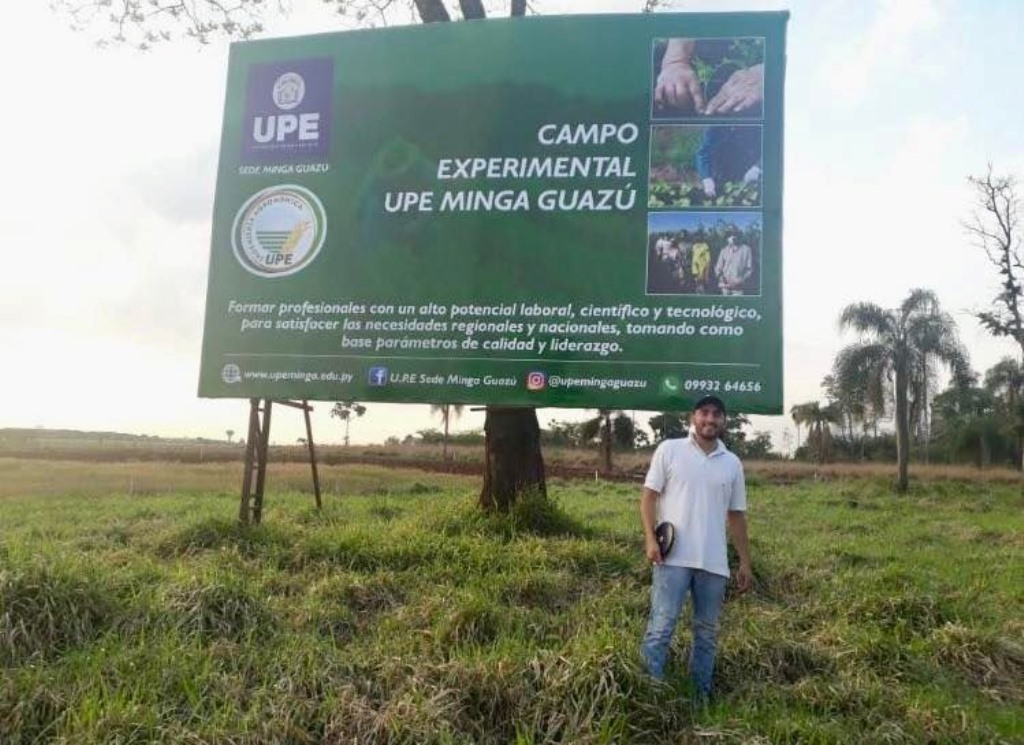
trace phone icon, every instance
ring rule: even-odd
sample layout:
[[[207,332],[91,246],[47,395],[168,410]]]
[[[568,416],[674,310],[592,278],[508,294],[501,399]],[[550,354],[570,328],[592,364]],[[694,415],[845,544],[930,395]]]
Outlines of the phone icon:
[[[674,375],[666,375],[662,381],[662,387],[664,391],[670,394],[678,394],[681,390],[681,383],[678,377]]]

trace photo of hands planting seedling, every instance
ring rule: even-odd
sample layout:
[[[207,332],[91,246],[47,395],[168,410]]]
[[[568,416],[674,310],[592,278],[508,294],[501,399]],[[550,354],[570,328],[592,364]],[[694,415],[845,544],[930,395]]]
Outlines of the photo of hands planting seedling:
[[[764,40],[760,38],[725,38],[719,39],[672,38],[655,40],[653,60],[653,118],[679,118],[699,116],[761,118],[763,111],[764,83]]]
[[[759,125],[712,125],[708,126],[656,126],[652,128],[648,204],[650,208],[669,207],[720,206],[760,207],[761,203],[762,131]]]

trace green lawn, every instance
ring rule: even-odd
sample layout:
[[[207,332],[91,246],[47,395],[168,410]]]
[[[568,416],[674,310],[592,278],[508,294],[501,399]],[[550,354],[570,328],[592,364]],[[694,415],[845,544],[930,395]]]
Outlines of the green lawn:
[[[549,486],[560,510],[532,503],[509,519],[483,519],[473,507],[477,480],[353,465],[328,476],[324,513],[316,514],[309,493],[270,491],[262,528],[240,529],[235,490],[95,493],[88,464],[59,464],[62,486],[12,494],[11,484],[37,482],[27,474],[49,464],[0,459],[6,496],[0,497],[0,743],[110,743],[619,742],[969,743],[1024,742],[1024,497],[1020,484],[929,483],[898,499],[882,480],[807,482],[786,486],[751,483],[750,521],[757,589],[748,597],[728,599],[720,642],[716,703],[707,711],[690,708],[685,673],[688,633],[678,634],[668,684],[652,684],[640,670],[636,652],[646,618],[649,571],[641,556],[635,485],[556,481]],[[165,465],[168,483],[179,466]]]

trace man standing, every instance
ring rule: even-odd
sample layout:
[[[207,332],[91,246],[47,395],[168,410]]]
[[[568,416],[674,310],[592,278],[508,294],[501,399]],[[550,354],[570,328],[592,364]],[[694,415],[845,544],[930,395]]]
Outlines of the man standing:
[[[671,638],[688,593],[693,606],[693,636],[690,660],[690,674],[696,698],[705,702],[711,694],[719,617],[730,573],[727,560],[726,523],[741,562],[735,578],[740,594],[750,589],[752,578],[745,512],[746,499],[744,475],[740,461],[719,439],[725,428],[725,404],[717,396],[705,395],[694,404],[690,437],[663,441],[656,449],[643,488],[640,509],[645,538],[645,555],[654,564],[650,617],[640,653],[651,676],[661,680]],[[654,528],[663,521],[674,526],[675,541],[663,558]]]
[[[715,268],[715,276],[722,295],[743,295],[745,286],[753,271],[752,253],[750,247],[745,244],[736,245],[734,236],[730,234],[727,238],[727,242],[720,252]]]

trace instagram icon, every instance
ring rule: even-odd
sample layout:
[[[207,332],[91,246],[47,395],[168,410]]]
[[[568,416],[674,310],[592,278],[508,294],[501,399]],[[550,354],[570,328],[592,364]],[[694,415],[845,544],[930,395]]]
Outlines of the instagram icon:
[[[547,385],[547,376],[545,372],[541,371],[530,371],[526,377],[526,386],[528,391],[537,391],[544,390]]]

